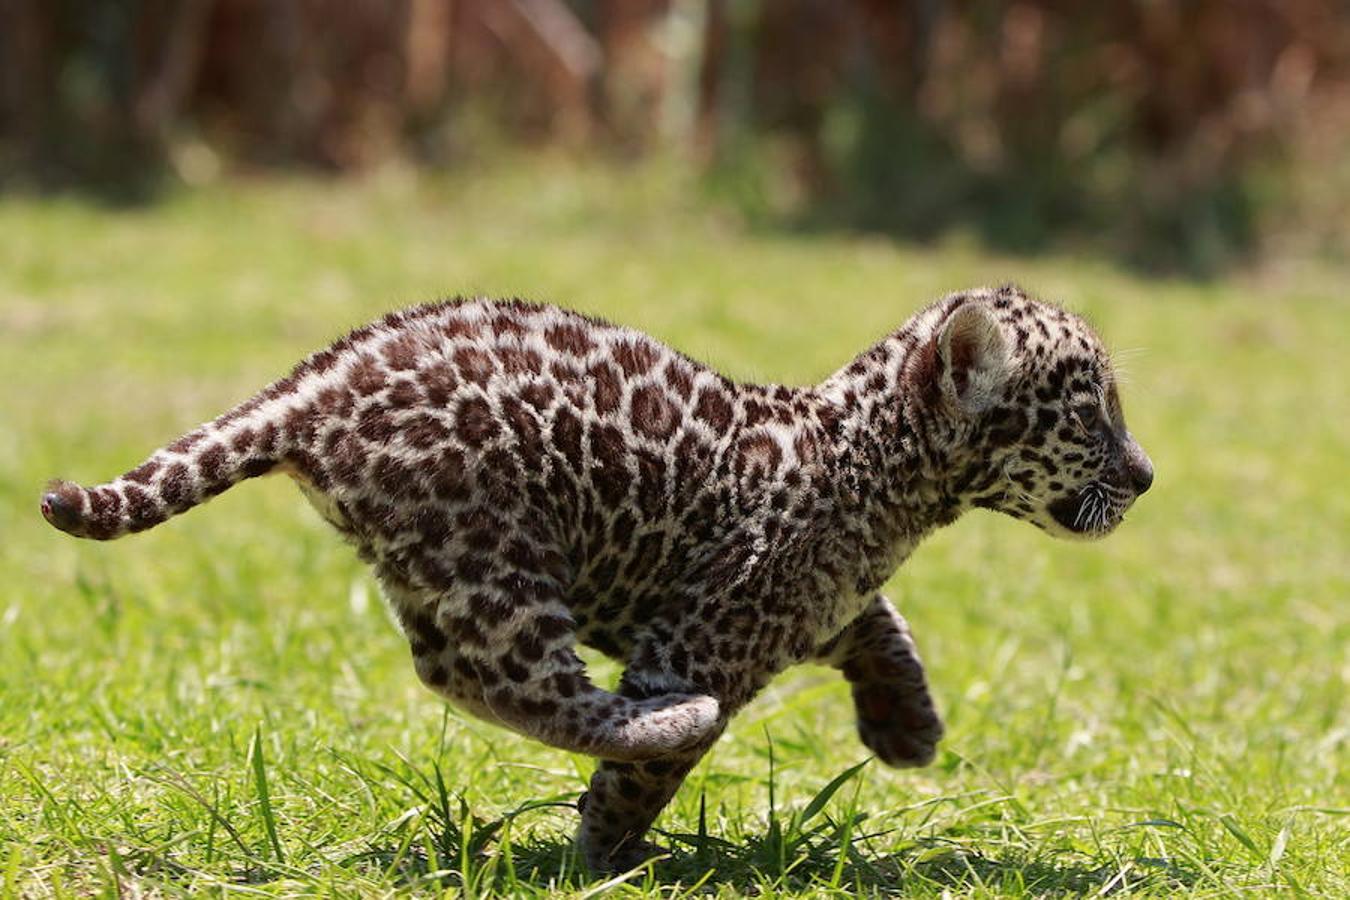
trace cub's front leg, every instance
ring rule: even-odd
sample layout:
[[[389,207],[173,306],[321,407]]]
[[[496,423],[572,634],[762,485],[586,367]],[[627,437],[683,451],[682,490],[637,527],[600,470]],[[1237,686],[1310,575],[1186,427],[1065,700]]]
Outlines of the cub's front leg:
[[[898,767],[924,766],[932,761],[945,729],[928,690],[924,669],[907,623],[885,596],[878,594],[855,620],[820,650],[820,660],[840,670],[851,684],[860,740],[886,764]]]
[[[664,852],[662,848],[646,840],[645,836],[655,819],[672,798],[689,773],[721,735],[732,712],[730,706],[723,706],[717,723],[697,744],[684,750],[644,761],[601,760],[578,804],[582,819],[577,835],[577,846],[586,865],[595,873],[622,872]],[[619,685],[618,694],[641,702],[654,692],[653,685],[670,676],[667,672],[644,673],[637,667],[630,667]],[[655,692],[665,693],[668,687],[686,688],[687,684],[676,682]]]
[[[639,639],[632,652],[630,661],[616,692],[634,703],[650,702],[648,698],[684,694],[713,697],[717,705],[717,719],[695,744],[643,761],[601,759],[581,804],[582,819],[576,841],[586,865],[595,873],[627,870],[663,851],[644,837],[692,769],[719,738],[731,718],[766,682],[773,672],[747,645],[748,633],[711,645],[705,642],[713,601],[693,612],[688,627],[672,626],[663,638],[652,632]]]

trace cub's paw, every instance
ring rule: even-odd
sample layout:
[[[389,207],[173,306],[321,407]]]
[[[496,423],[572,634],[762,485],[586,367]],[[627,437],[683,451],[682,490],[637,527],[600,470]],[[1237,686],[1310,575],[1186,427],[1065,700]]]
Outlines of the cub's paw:
[[[862,743],[884,763],[894,767],[921,767],[933,762],[938,744],[944,733],[944,726],[926,690],[917,696],[897,691],[895,687],[883,684],[863,684],[854,687],[853,695],[858,718],[858,731]]]
[[[609,753],[599,752],[595,755],[622,761],[654,759],[685,751],[705,743],[719,732],[720,704],[715,698],[705,695],[667,694],[641,701],[636,704],[637,713],[631,719],[613,724],[612,748]]]
[[[623,841],[616,846],[608,848],[600,848],[589,846],[585,840],[578,840],[578,849],[583,861],[591,873],[598,875],[618,874],[629,871],[657,858],[670,855],[666,849],[648,841],[635,839]]]

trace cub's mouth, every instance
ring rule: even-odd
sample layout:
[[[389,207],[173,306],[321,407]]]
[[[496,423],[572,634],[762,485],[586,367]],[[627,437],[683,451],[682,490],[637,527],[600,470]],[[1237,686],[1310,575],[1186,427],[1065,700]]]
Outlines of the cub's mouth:
[[[1094,482],[1077,491],[1049,503],[1047,509],[1054,521],[1072,535],[1091,539],[1106,536],[1119,524],[1130,502],[1099,482]]]

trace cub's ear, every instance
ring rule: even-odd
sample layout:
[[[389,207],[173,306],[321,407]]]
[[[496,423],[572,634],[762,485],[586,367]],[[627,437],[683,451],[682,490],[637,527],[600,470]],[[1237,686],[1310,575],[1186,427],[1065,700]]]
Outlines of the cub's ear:
[[[936,340],[938,377],[943,398],[952,409],[967,414],[978,414],[996,402],[1008,377],[1011,363],[1007,345],[998,322],[990,310],[979,301],[968,301],[956,309],[942,325]]]

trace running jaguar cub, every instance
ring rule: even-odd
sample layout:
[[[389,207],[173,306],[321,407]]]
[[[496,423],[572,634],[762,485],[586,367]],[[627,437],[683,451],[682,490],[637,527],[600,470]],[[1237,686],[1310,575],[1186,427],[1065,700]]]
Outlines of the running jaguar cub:
[[[817,387],[741,385],[635,331],[555,308],[516,301],[455,300],[391,314],[311,356],[258,395],[156,452],[143,465],[98,488],[53,481],[40,506],[51,525],[77,536],[104,540],[150,528],[254,475],[284,471],[372,566],[411,645],[415,672],[430,688],[468,712],[563,749],[600,758],[582,808],[578,842],[587,864],[598,870],[623,869],[654,852],[642,836],[728,722],[775,674],[798,662],[826,661],[851,681],[861,741],[889,765],[922,765],[931,760],[942,731],[907,624],[878,590],[923,538],[973,506],[999,510],[1063,537],[1098,537],[1110,532],[1153,478],[1149,460],[1125,428],[1108,355],[1084,321],[1008,287],[954,294],[929,307]],[[574,649],[577,641],[627,663],[614,692],[593,685]]]

